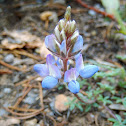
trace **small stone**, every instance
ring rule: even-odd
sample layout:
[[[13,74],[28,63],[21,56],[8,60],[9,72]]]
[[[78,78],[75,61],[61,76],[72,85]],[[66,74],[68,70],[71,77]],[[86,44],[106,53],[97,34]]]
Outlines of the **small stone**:
[[[38,94],[35,94],[32,89],[28,94],[29,97],[33,97],[34,98],[38,97]]]
[[[40,124],[36,124],[36,126],[42,126]]]
[[[55,109],[59,111],[60,112],[66,111],[69,107],[70,106],[66,105],[64,104],[68,102],[68,100],[67,96],[63,95],[65,94],[61,94],[57,96],[56,95],[55,105]]]
[[[15,118],[10,118],[12,119],[8,119],[6,120],[7,126],[17,124],[21,123],[20,122],[20,120]]]
[[[91,16],[95,16],[96,14],[96,12],[92,10],[89,10],[88,12]]]
[[[1,99],[4,95],[1,91],[0,96]]]
[[[61,117],[57,117],[57,121],[60,122],[64,121],[63,120],[63,118]]]
[[[0,109],[0,116],[3,116],[8,114],[8,112],[3,109]]]
[[[3,92],[7,94],[11,93],[12,89],[10,88],[4,88]]]
[[[14,60],[14,55],[13,54],[9,54],[5,56],[4,61],[8,63],[12,63]]]
[[[11,104],[7,102],[3,104],[3,107],[7,108],[7,107],[11,106]]]
[[[94,29],[91,33],[92,36],[96,36],[96,31]]]
[[[36,126],[37,122],[37,119],[33,119],[31,120],[25,121],[24,126]]]
[[[63,4],[64,5],[65,4],[65,0],[54,0],[54,3]]]
[[[88,113],[86,116],[86,118],[89,122],[90,120],[92,124],[95,120],[95,116],[91,113]]]
[[[23,101],[23,102],[31,105],[31,104],[35,103],[35,98],[33,97],[26,97]]]
[[[37,89],[33,89],[33,93],[37,93],[38,95],[39,90]]]
[[[19,75],[18,73],[15,77],[14,75],[13,82],[16,83],[20,80]]]
[[[100,9],[100,7],[101,9],[100,4],[95,4],[95,6],[94,7],[98,9]]]

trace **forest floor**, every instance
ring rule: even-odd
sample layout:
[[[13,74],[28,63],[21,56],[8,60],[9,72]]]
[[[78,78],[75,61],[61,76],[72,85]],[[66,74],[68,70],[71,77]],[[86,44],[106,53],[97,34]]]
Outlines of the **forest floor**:
[[[126,80],[125,76],[126,60],[121,59],[126,53],[126,36],[116,32],[119,27],[116,21],[102,15],[102,14],[95,12],[80,5],[76,0],[72,1],[59,0],[58,3],[50,3],[49,1],[31,0],[29,2],[13,0],[13,2],[4,0],[0,4],[0,75],[0,126],[64,126],[111,126],[114,124],[107,119],[115,117],[112,115],[119,114],[123,121],[126,117],[126,105],[125,107],[126,99],[126,84],[119,86],[120,80],[123,84]],[[84,39],[84,46],[82,52],[85,64],[95,64],[99,65],[101,73],[87,80],[79,80],[82,85],[82,90],[84,91],[92,97],[91,90],[101,89],[100,96],[107,97],[108,101],[104,99],[99,102],[96,101],[97,104],[87,105],[81,105],[77,99],[68,105],[64,105],[71,101],[67,99],[74,99],[74,95],[61,85],[58,86],[51,90],[42,90],[41,84],[42,78],[37,75],[33,70],[34,63],[45,63],[47,54],[51,53],[44,47],[44,39],[46,35],[52,34],[57,22],[64,17],[65,10],[68,5],[70,5],[72,9],[72,14],[71,18],[75,20],[80,33]],[[94,7],[102,11],[105,11],[101,3],[97,0],[86,0],[85,2],[89,5]],[[43,21],[42,16],[44,12],[46,17],[49,13],[51,16],[51,20],[47,20]],[[76,107],[76,105],[72,108],[72,104],[75,104],[79,103],[80,107]],[[117,102],[118,98],[125,100]],[[124,79],[120,76],[124,73]],[[120,73],[123,67],[124,72]],[[108,89],[104,86],[104,85],[108,85]],[[110,99],[115,96],[115,99]]]

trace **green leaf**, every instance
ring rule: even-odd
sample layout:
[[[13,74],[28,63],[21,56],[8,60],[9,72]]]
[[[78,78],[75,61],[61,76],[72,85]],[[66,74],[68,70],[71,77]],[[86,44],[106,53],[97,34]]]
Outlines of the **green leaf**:
[[[121,116],[116,114],[117,115],[115,115],[119,122],[123,121],[122,120]]]
[[[75,104],[76,107],[82,112],[83,112],[83,107],[79,104]]]
[[[75,108],[75,104],[71,104],[70,107],[70,111],[71,111]]]
[[[125,108],[126,106],[126,98],[124,98],[122,102],[124,106]]]
[[[85,112],[87,112],[91,110],[91,105],[87,105],[85,109]]]
[[[112,122],[117,122],[117,120],[113,118],[109,118],[108,120]]]

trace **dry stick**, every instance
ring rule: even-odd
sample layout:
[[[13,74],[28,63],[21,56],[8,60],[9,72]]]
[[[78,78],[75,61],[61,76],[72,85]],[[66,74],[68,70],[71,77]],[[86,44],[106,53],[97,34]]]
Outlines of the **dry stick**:
[[[106,110],[107,110],[110,115],[116,119],[118,119],[116,117],[112,112],[107,106],[103,105]]]
[[[74,94],[76,98],[82,102],[83,103],[87,104],[91,104],[96,102],[96,100],[92,100],[87,102],[83,101],[78,95],[79,94]]]
[[[31,87],[31,85],[24,84],[21,86],[26,87]],[[37,85],[32,85],[33,88],[39,88],[39,86]]]
[[[30,109],[17,107],[11,106],[10,106],[7,108],[14,110],[25,112],[35,112],[37,110],[35,109]]]
[[[81,0],[75,0],[82,5],[84,7],[95,11],[96,12],[108,17],[112,19],[113,20],[115,20],[114,16],[110,14],[108,14],[105,12],[101,11],[98,9],[91,6],[89,6],[84,2]]]
[[[24,98],[29,92],[32,88],[32,86],[28,88],[25,92],[22,97],[21,96],[15,104],[14,107],[17,107],[21,102]]]
[[[21,71],[23,72],[24,70],[20,68],[13,66],[4,62],[5,61],[0,60],[0,64],[2,64],[2,65],[14,70]]]
[[[32,76],[27,79],[24,80],[20,82],[15,84],[15,86],[18,86],[22,84],[27,83],[27,82],[32,80],[40,76],[38,75],[34,76]]]
[[[84,95],[88,96],[88,94],[82,90],[80,88],[80,91],[78,91]]]
[[[27,116],[31,114],[32,113],[21,113],[15,112],[11,110],[8,108],[4,108],[4,109],[14,115],[19,116]],[[35,112],[38,110],[34,111]]]
[[[0,74],[10,74],[14,72],[8,69],[0,69]]]
[[[13,52],[12,50],[12,53],[21,54],[19,55],[24,55],[33,59],[38,60],[43,60],[43,58],[39,56],[35,55],[34,55],[23,50],[19,51],[18,50],[14,50]]]
[[[54,118],[48,115],[47,116],[45,112],[42,113],[42,114],[47,117],[51,119],[54,123],[54,126],[57,126],[57,124]]]
[[[39,84],[39,90],[40,94],[39,92],[40,98],[41,107],[44,108],[43,99],[43,95],[41,83],[37,83]]]
[[[39,114],[43,111],[43,108],[40,109],[35,111],[35,112],[23,114],[21,113],[14,112],[7,108],[5,108],[7,111],[14,115],[18,115],[21,116],[22,114],[22,117],[15,117],[7,116],[9,117],[19,119],[27,119],[35,116]]]

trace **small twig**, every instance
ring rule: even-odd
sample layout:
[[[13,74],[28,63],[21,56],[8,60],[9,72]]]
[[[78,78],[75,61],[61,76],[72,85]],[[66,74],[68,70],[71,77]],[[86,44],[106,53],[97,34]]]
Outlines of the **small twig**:
[[[96,126],[99,126],[98,121],[98,114],[96,114],[95,117],[95,122]]]
[[[2,64],[2,65],[14,70],[20,71],[24,72],[24,70],[20,68],[13,66],[4,62],[5,61],[0,60],[0,64]]]
[[[40,94],[39,92],[40,99],[41,107],[44,108],[43,100],[43,96],[42,87],[40,83],[39,84],[39,90]]]
[[[32,76],[27,79],[24,80],[15,84],[15,86],[19,86],[19,85],[27,83],[27,82],[32,80],[40,76],[38,75],[34,76]]]
[[[35,116],[39,114],[43,111],[43,108],[40,109],[35,111],[36,112],[24,114],[26,116],[19,117],[17,117],[7,116],[11,118],[22,119],[28,119]],[[11,110],[5,109],[11,113],[12,112],[12,114],[14,114],[15,116],[16,112],[11,111],[9,111]],[[19,114],[20,114],[22,113],[17,113]]]
[[[28,113],[23,113],[13,112],[15,111],[8,109],[10,108],[4,108],[4,109],[14,115],[19,116],[27,116],[31,114],[30,112]],[[34,111],[35,112],[38,110]]]
[[[37,109],[32,109],[22,108],[11,106],[8,107],[8,108],[13,110],[25,112],[35,112],[36,110]]]
[[[77,99],[83,103],[87,104],[91,104],[96,102],[96,100],[91,100],[87,102],[86,102],[79,97],[78,94],[74,94]]]
[[[16,50],[12,51],[12,53],[21,54],[19,55],[24,55],[33,59],[38,60],[43,60],[42,57],[35,55],[32,54],[27,52],[24,50],[18,51],[20,50]]]
[[[102,14],[104,16],[111,18],[113,20],[115,20],[114,16],[110,14],[106,14],[108,13],[102,11],[98,9],[88,5],[84,2],[81,0],[75,0],[83,6],[83,7],[93,10],[98,13]]]
[[[57,124],[54,118],[50,116],[43,112],[42,114],[47,117],[53,121],[53,125],[56,126],[57,126]]]
[[[80,91],[78,91],[84,95],[88,96],[88,94],[82,90],[80,88]]]
[[[23,95],[23,96],[18,99],[14,106],[15,107],[17,107],[21,102],[24,98],[29,92],[32,88],[32,86],[28,88]]]
[[[0,69],[0,74],[10,74],[14,72],[8,69]]]
[[[23,84],[22,86],[27,88],[28,87],[32,87],[30,86],[32,85]],[[35,84],[33,85],[32,86],[34,88],[39,88],[39,86]]]
[[[118,119],[116,117],[109,108],[105,105],[103,105],[104,107],[113,118]]]

